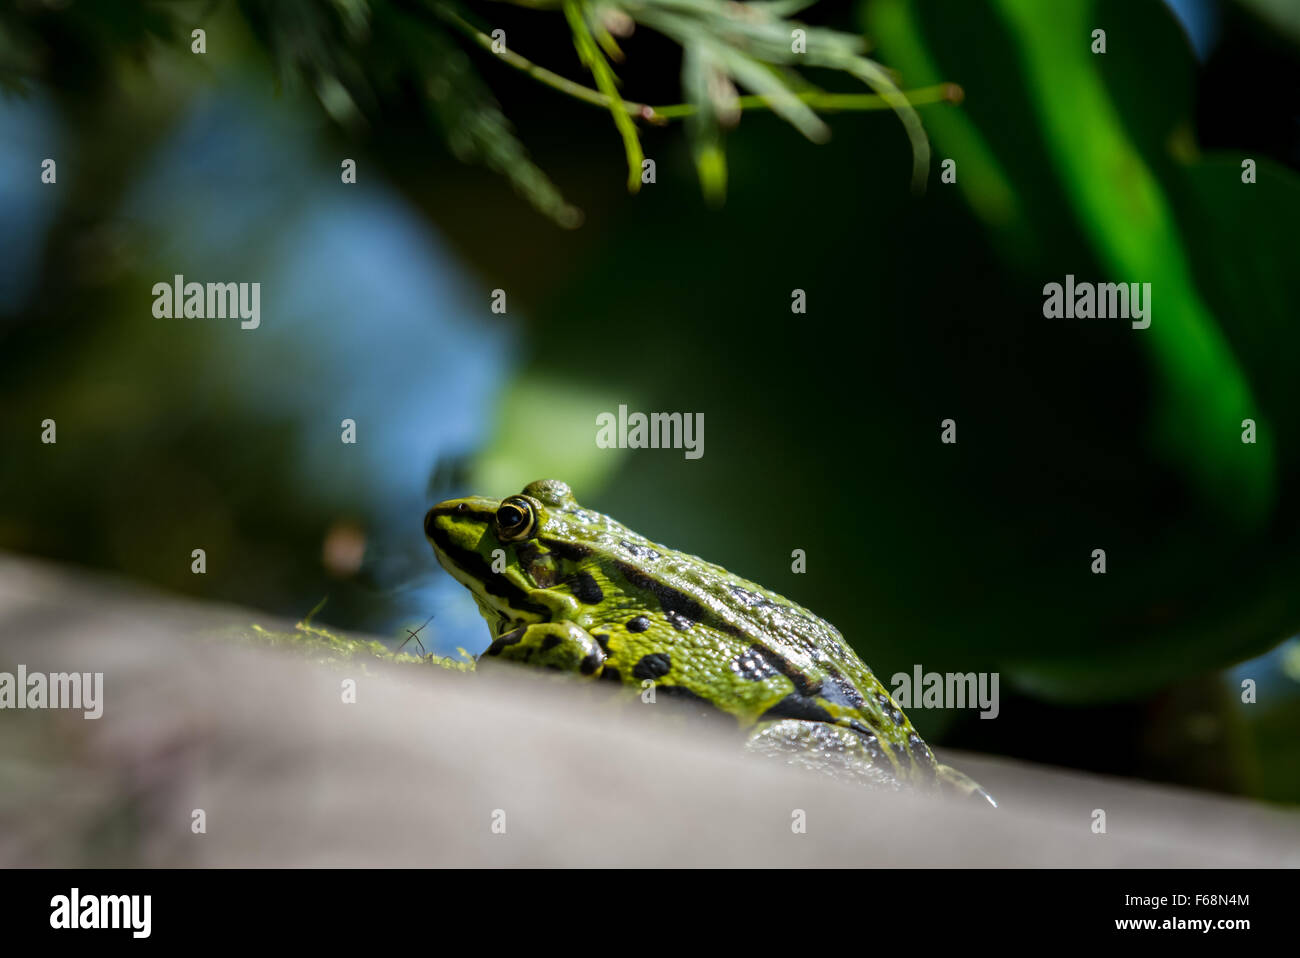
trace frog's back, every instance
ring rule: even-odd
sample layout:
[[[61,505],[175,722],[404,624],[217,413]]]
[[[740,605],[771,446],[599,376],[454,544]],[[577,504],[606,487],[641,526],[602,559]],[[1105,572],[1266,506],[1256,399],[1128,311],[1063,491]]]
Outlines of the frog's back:
[[[754,730],[751,740],[766,748],[774,738],[795,750],[787,732],[825,734],[785,723],[818,723],[838,727],[838,752],[856,752],[857,764],[893,778],[930,778],[938,763],[881,684],[833,626],[787,598],[702,559],[655,543],[603,516],[590,514],[602,527],[587,529],[587,554],[580,563],[600,586],[603,601],[583,625],[592,631],[609,656],[606,666],[618,680],[638,685],[651,679],[664,694],[704,702],[733,716],[743,726]]]

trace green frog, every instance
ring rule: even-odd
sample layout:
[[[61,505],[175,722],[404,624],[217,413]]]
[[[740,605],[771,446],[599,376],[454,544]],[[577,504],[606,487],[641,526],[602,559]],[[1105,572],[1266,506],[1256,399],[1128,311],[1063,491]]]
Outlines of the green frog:
[[[938,790],[995,804],[986,791],[964,774],[939,762],[884,687],[833,626],[785,598],[699,558],[651,542],[611,518],[579,504],[564,481],[540,480],[501,500],[473,496],[441,502],[426,514],[425,531],[439,563],[472,593],[493,637],[482,658],[509,660],[654,692],[724,717],[742,730],[748,750],[876,787]]]

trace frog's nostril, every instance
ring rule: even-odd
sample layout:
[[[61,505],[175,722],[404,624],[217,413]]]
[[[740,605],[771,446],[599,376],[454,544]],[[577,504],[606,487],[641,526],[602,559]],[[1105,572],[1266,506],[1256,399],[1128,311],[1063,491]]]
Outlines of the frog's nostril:
[[[467,511],[468,507],[466,503],[462,502],[457,504],[456,509],[457,512],[460,513]]]

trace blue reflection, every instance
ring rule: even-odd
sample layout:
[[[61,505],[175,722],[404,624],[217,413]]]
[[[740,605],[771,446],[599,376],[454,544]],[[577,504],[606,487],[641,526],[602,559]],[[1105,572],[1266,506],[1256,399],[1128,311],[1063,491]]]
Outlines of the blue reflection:
[[[339,514],[349,512],[366,520],[368,574],[392,592],[391,615],[361,625],[385,635],[437,609],[439,617],[421,637],[426,647],[447,655],[461,644],[476,652],[486,642],[486,630],[467,593],[439,571],[422,534],[428,476],[437,460],[475,448],[487,432],[490,404],[511,363],[513,331],[489,315],[489,292],[475,285],[438,237],[359,158],[358,185],[340,183],[340,156],[321,156],[314,127],[297,118],[308,112],[227,90],[200,100],[155,156],[122,213],[146,239],[151,261],[140,266],[150,285],[181,272],[189,282],[261,282],[261,326],[241,331],[237,322],[204,338],[202,364],[194,376],[194,395],[230,395],[256,419],[284,424],[298,444],[291,454],[304,496]],[[343,419],[356,421],[356,445],[341,442]],[[162,322],[220,323],[224,320],[158,320]]]
[[[58,164],[67,162],[60,147],[62,142],[55,115],[46,98],[36,95],[22,98],[0,95],[0,198],[0,309],[0,313],[13,312],[26,300],[35,284],[46,233],[54,217],[60,197],[58,182],[47,184],[41,182],[41,162],[48,157]]]
[[[1218,0],[1166,0],[1167,4],[1179,21],[1188,36],[1198,60],[1203,62],[1207,57],[1217,42],[1219,34],[1220,14]]]
[[[1227,675],[1236,694],[1240,693],[1243,681],[1249,679],[1255,682],[1258,703],[1275,703],[1300,696],[1300,671],[1296,668],[1300,659],[1300,637],[1293,637],[1265,654],[1242,663],[1228,670]]]

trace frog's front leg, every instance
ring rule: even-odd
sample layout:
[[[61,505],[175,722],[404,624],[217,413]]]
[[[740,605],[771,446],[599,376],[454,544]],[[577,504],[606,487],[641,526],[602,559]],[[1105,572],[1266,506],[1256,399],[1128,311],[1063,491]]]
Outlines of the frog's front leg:
[[[492,657],[565,671],[573,671],[585,676],[598,677],[603,668],[606,654],[590,633],[570,621],[531,624],[506,633],[496,638],[482,656]]]

